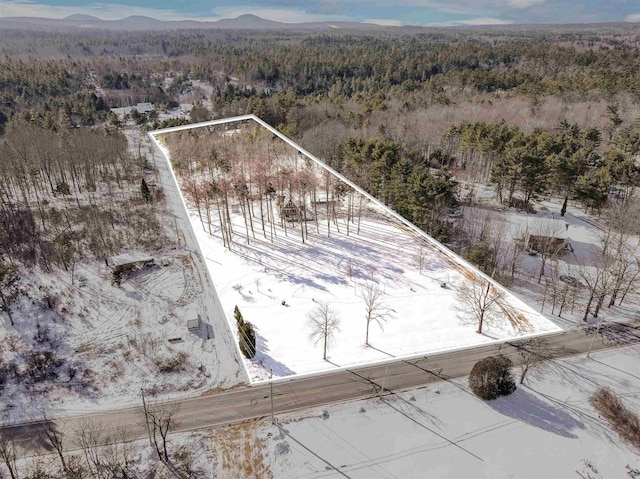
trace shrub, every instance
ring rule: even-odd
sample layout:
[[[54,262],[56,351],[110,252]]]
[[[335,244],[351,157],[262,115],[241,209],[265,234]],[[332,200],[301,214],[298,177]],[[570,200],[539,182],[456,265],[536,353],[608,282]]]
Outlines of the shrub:
[[[241,351],[246,358],[250,359],[254,357],[256,352],[256,342],[254,326],[249,322],[244,322],[242,327],[239,327],[239,346]]]
[[[485,400],[490,400],[513,393],[516,388],[515,382],[511,371],[512,365],[512,361],[503,355],[488,357],[477,362],[472,369],[469,376],[469,385],[474,394]]]
[[[64,360],[57,358],[55,352],[51,350],[44,351],[32,351],[27,354],[26,361],[26,375],[34,382],[40,382],[49,379],[55,379],[58,375],[56,369],[64,363]]]
[[[205,472],[197,466],[197,461],[198,457],[196,453],[191,451],[186,445],[177,446],[177,449],[173,451],[173,458],[176,468],[186,477],[193,479],[197,479],[206,477]]]
[[[41,344],[48,343],[50,342],[50,335],[49,337],[50,331],[47,326],[41,326],[40,323],[36,323],[36,332],[33,338],[35,341]]]
[[[154,363],[160,372],[165,373],[184,371],[186,368],[188,360],[188,354],[181,351],[173,356],[165,357],[159,357],[154,360]]]
[[[46,291],[43,295],[41,299],[41,304],[44,309],[50,310],[54,310],[58,304],[59,300],[58,296],[53,293]]]
[[[599,414],[602,417],[607,421],[612,430],[616,432],[624,441],[633,446],[636,450],[640,451],[640,417],[626,407],[619,397],[608,388],[600,388],[589,398],[589,402]]]

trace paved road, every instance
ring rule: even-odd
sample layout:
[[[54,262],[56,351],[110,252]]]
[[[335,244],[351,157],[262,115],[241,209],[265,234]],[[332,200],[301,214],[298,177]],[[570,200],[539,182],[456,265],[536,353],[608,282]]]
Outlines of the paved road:
[[[281,379],[270,383],[219,392],[209,392],[202,396],[176,401],[178,407],[176,431],[190,431],[237,423],[270,415],[272,411],[276,415],[345,401],[372,397],[382,394],[422,387],[434,382],[468,375],[473,365],[482,358],[500,353],[510,357],[516,365],[520,363],[520,357],[516,348],[508,344],[492,344],[407,360],[394,360],[381,365],[357,367],[344,371],[328,373],[304,378]],[[598,335],[594,335],[595,328],[571,330],[547,336],[554,358],[587,352],[593,342],[593,351],[635,342],[640,339],[640,322],[631,324],[610,323],[602,327]],[[107,430],[126,426],[133,438],[143,438],[148,435],[140,417],[139,408],[128,408],[65,419],[56,423],[57,427],[65,432],[68,446],[74,446],[73,433],[86,420],[103,425]],[[3,429],[20,439],[25,447],[42,446],[42,430],[39,424],[22,424]],[[230,335],[219,334],[216,339],[216,352],[224,358],[237,353]],[[218,314],[219,298],[207,296],[205,307],[210,316]],[[172,187],[166,168],[159,168],[164,188]],[[175,207],[173,213],[182,223],[188,221],[182,208]],[[191,228],[182,228],[186,235],[187,244],[196,244]],[[196,260],[196,265],[208,283],[210,280],[203,263]],[[200,253],[195,247],[194,253]]]
[[[520,362],[520,356],[514,344],[504,343],[477,347],[408,360],[394,360],[381,365],[354,368],[344,371],[323,374],[305,378],[279,379],[274,382],[219,392],[211,392],[199,397],[176,401],[179,407],[175,431],[190,431],[237,423],[257,418],[268,417],[271,413],[271,391],[273,391],[273,410],[275,415],[336,403],[426,386],[431,383],[467,375],[474,364],[481,358],[501,353],[511,358],[516,365]],[[594,328],[572,330],[547,336],[552,356],[558,358],[587,352],[593,341],[593,350],[605,349],[638,342],[640,338],[640,321],[629,324],[613,323],[602,327],[596,336]],[[58,424],[67,434],[72,433],[84,421],[89,420],[110,428],[126,426],[135,438],[144,438],[147,434],[141,421],[138,407],[69,418]],[[35,446],[42,435],[39,424],[24,424],[7,428],[8,432],[20,437],[25,446],[31,445]]]

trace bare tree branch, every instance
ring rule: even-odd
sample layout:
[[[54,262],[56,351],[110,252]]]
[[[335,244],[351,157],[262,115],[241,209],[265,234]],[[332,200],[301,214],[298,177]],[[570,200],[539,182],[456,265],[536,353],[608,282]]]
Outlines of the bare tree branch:
[[[323,342],[323,359],[327,359],[327,347],[336,333],[340,331],[339,325],[340,321],[338,314],[327,302],[320,302],[316,308],[307,315],[309,319],[308,323],[310,330],[309,339],[315,344],[321,341]]]

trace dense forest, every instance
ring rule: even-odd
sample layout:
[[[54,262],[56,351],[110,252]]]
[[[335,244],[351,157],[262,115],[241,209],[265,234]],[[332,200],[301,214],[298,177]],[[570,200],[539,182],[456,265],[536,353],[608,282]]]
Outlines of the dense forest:
[[[55,148],[82,135],[92,135],[100,141],[81,141],[87,150],[100,149],[103,141],[116,142],[124,122],[109,109],[149,101],[156,107],[150,115],[133,112],[132,119],[144,129],[168,126],[187,121],[183,119],[158,120],[158,112],[191,103],[191,122],[252,112],[273,125],[439,239],[465,252],[459,232],[452,238],[453,224],[446,218],[460,203],[472,201],[472,193],[463,196],[459,184],[493,184],[499,203],[528,210],[536,199],[557,195],[565,205],[572,200],[595,212],[608,205],[614,195],[618,204],[627,202],[640,182],[637,157],[640,153],[640,29],[634,24],[543,28],[485,29],[393,29],[332,32],[199,30],[125,33],[104,31],[67,33],[29,32],[7,29],[0,33],[0,128],[4,133],[3,200],[6,204],[31,203],[35,212],[61,181],[76,195],[99,177],[110,181],[131,176],[114,165],[127,166],[121,159],[104,167],[63,157],[70,170],[53,170],[30,149],[20,164],[14,138],[34,132]],[[46,214],[32,222],[47,230]]]

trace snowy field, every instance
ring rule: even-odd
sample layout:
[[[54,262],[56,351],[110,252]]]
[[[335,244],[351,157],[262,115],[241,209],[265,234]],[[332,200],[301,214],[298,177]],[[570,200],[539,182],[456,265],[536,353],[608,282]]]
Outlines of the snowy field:
[[[356,402],[310,411],[305,415],[280,420],[277,426],[265,425],[257,432],[256,449],[266,447],[265,461],[270,467],[270,474],[260,477],[291,478],[350,478],[354,479],[447,477],[460,479],[561,478],[623,479],[629,477],[626,466],[640,470],[640,455],[622,443],[587,402],[588,396],[598,387],[608,387],[618,394],[630,410],[640,413],[640,378],[637,365],[640,360],[640,348],[634,346],[612,351],[593,353],[590,359],[583,357],[554,361],[534,371],[513,395],[488,402],[481,401],[469,392],[465,378],[406,393],[391,394],[380,399]]]
[[[231,218],[234,234],[231,249],[224,247],[219,225],[214,224],[210,235],[192,203],[187,201],[192,226],[230,325],[234,324],[233,311],[237,305],[245,319],[256,326],[258,352],[252,362],[247,362],[252,379],[300,374],[380,360],[480,344],[495,340],[558,330],[556,326],[501,289],[510,307],[516,310],[521,321],[516,326],[505,320],[490,323],[481,335],[476,334],[477,324],[462,324],[456,291],[464,276],[471,272],[464,263],[444,253],[423,236],[407,226],[374,201],[365,197],[360,218],[352,218],[348,229],[346,216],[334,222],[322,221],[276,223],[274,241],[259,229],[259,220],[254,218],[256,233],[247,240],[247,228],[239,207],[231,208]],[[327,361],[323,360],[322,343],[312,344],[308,316],[322,303],[326,303],[338,313],[339,331],[329,346]],[[374,322],[370,324],[369,346],[365,346],[366,318],[365,291],[372,287],[380,288],[383,305],[389,313],[380,325]],[[304,225],[307,232],[306,241],[302,243],[300,230]],[[160,144],[164,154],[170,158],[169,149]]]

